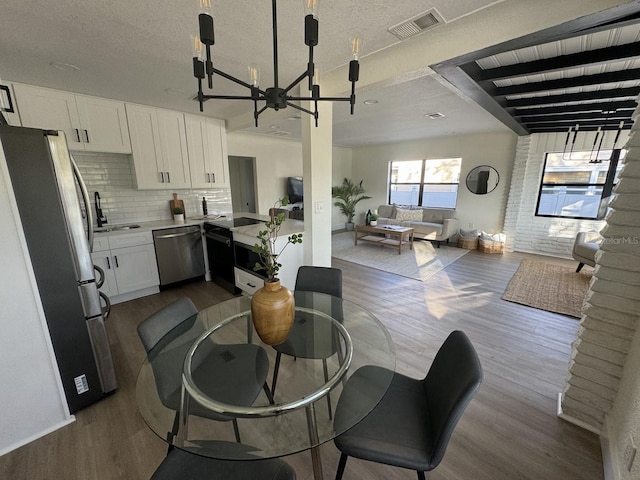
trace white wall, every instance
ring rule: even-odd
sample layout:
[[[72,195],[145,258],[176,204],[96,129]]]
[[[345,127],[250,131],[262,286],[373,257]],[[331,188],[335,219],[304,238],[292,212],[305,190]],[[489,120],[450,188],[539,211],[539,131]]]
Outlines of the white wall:
[[[504,214],[517,138],[514,133],[506,133],[488,133],[480,135],[455,136],[354,149],[353,157],[352,178],[355,182],[362,179],[367,195],[374,197],[359,203],[357,209],[356,222],[363,222],[367,209],[376,209],[379,205],[388,203],[388,170],[390,161],[405,160],[446,158],[462,157],[462,164],[456,211],[462,229],[472,225],[479,230],[494,232],[502,231]],[[500,182],[494,191],[485,195],[476,195],[469,192],[465,185],[466,176],[470,170],[479,165],[489,165],[494,167],[500,175]]]
[[[259,214],[267,214],[269,210],[277,199],[282,198],[286,193],[286,179],[290,176],[303,176],[302,145],[300,141],[277,138],[270,138],[266,136],[237,132],[227,134],[228,148],[228,155],[235,156],[255,157],[256,161],[257,207]],[[332,147],[332,154],[332,186],[340,183],[344,177],[351,175],[351,149],[342,147]],[[336,208],[332,213],[332,229],[339,228],[344,228],[344,221],[339,219],[339,213]]]
[[[558,256],[570,257],[574,238],[579,231],[600,230],[604,225],[604,221],[567,219],[534,216],[545,156],[546,152],[563,152],[567,133],[546,133],[544,134],[534,134],[527,137],[520,137],[515,158],[513,177],[511,183],[505,223],[507,238],[507,249],[512,250]],[[573,150],[591,150],[596,132],[578,132]],[[601,149],[612,149],[616,131],[607,131]],[[623,131],[617,143],[617,147],[623,146],[628,140],[628,131]]]
[[[5,207],[0,210],[0,243],[2,247],[0,259],[0,344],[0,403],[2,410],[0,417],[0,456],[49,432],[59,428],[73,420],[68,411],[41,305],[19,219],[4,158],[0,151],[0,203]]]

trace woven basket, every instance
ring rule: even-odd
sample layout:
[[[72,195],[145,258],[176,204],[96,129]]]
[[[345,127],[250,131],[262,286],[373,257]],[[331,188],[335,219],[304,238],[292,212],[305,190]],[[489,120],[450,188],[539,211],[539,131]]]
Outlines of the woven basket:
[[[479,242],[478,250],[484,253],[491,253],[502,254],[504,251],[504,243],[489,240],[485,240],[480,237]]]
[[[459,237],[458,240],[457,244],[458,248],[468,249],[469,250],[473,250],[478,249],[478,239],[477,237],[471,238],[467,238]]]

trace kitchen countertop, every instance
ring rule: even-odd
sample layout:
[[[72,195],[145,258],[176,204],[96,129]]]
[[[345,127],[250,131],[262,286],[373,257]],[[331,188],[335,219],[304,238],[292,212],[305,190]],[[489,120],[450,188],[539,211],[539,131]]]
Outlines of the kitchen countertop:
[[[99,232],[95,232],[95,236],[107,236],[120,235],[164,229],[188,226],[193,225],[201,225],[206,222],[221,226],[230,229],[235,233],[252,237],[257,237],[259,231],[263,228],[263,224],[257,224],[237,227],[233,227],[233,218],[239,218],[243,217],[256,219],[266,221],[270,220],[267,215],[260,215],[253,213],[247,213],[241,212],[234,214],[227,214],[223,216],[217,215],[212,215],[189,218],[185,219],[184,223],[175,223],[172,219],[148,222],[131,222],[126,224],[114,225],[106,224],[103,228],[117,228],[115,230]],[[283,222],[278,236],[286,236],[304,231],[304,222],[299,220],[287,219]],[[125,225],[139,225],[139,228],[119,229],[117,227],[127,226]]]

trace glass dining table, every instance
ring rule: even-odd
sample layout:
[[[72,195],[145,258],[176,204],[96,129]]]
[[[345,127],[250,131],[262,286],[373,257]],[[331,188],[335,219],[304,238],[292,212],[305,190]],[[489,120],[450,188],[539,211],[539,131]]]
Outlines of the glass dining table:
[[[310,450],[315,480],[323,479],[319,447],[359,422],[377,405],[389,386],[395,366],[395,349],[388,331],[374,315],[359,305],[340,298],[313,292],[294,292],[295,300],[294,328],[298,343],[304,347],[306,358],[281,355],[276,389],[270,399],[265,388],[250,406],[229,404],[207,393],[199,383],[208,375],[225,378],[225,362],[231,362],[238,345],[255,344],[265,351],[269,362],[268,381],[272,378],[276,355],[275,349],[262,343],[251,322],[251,297],[240,296],[205,309],[174,328],[149,352],[138,376],[136,390],[138,407],[148,427],[170,445],[199,455],[226,460],[252,460],[279,457]],[[361,393],[350,398],[348,407],[341,410],[339,422],[333,419],[345,382],[357,369],[370,365],[384,367],[388,373],[378,374]],[[161,397],[166,386],[155,380],[168,370],[182,377],[176,384],[181,386],[180,412],[163,406]],[[203,408],[216,415],[234,419],[234,428],[226,421],[218,421],[202,413]],[[216,372],[203,372],[199,365],[216,364]],[[217,362],[201,362],[204,355],[220,355]],[[237,448],[227,448],[239,439],[241,443]]]

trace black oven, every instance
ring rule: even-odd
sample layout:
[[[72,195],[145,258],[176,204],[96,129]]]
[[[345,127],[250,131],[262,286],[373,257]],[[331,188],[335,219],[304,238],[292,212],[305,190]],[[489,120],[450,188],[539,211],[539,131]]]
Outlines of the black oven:
[[[262,278],[267,279],[266,269],[262,268],[258,271],[254,270],[255,263],[260,263],[258,254],[252,251],[253,247],[239,242],[234,242],[234,251],[236,267],[247,272]]]
[[[204,222],[204,227],[210,273],[213,281],[232,293],[236,294],[241,291],[235,287],[235,283],[234,264],[235,266],[232,230],[228,228],[210,223]]]

